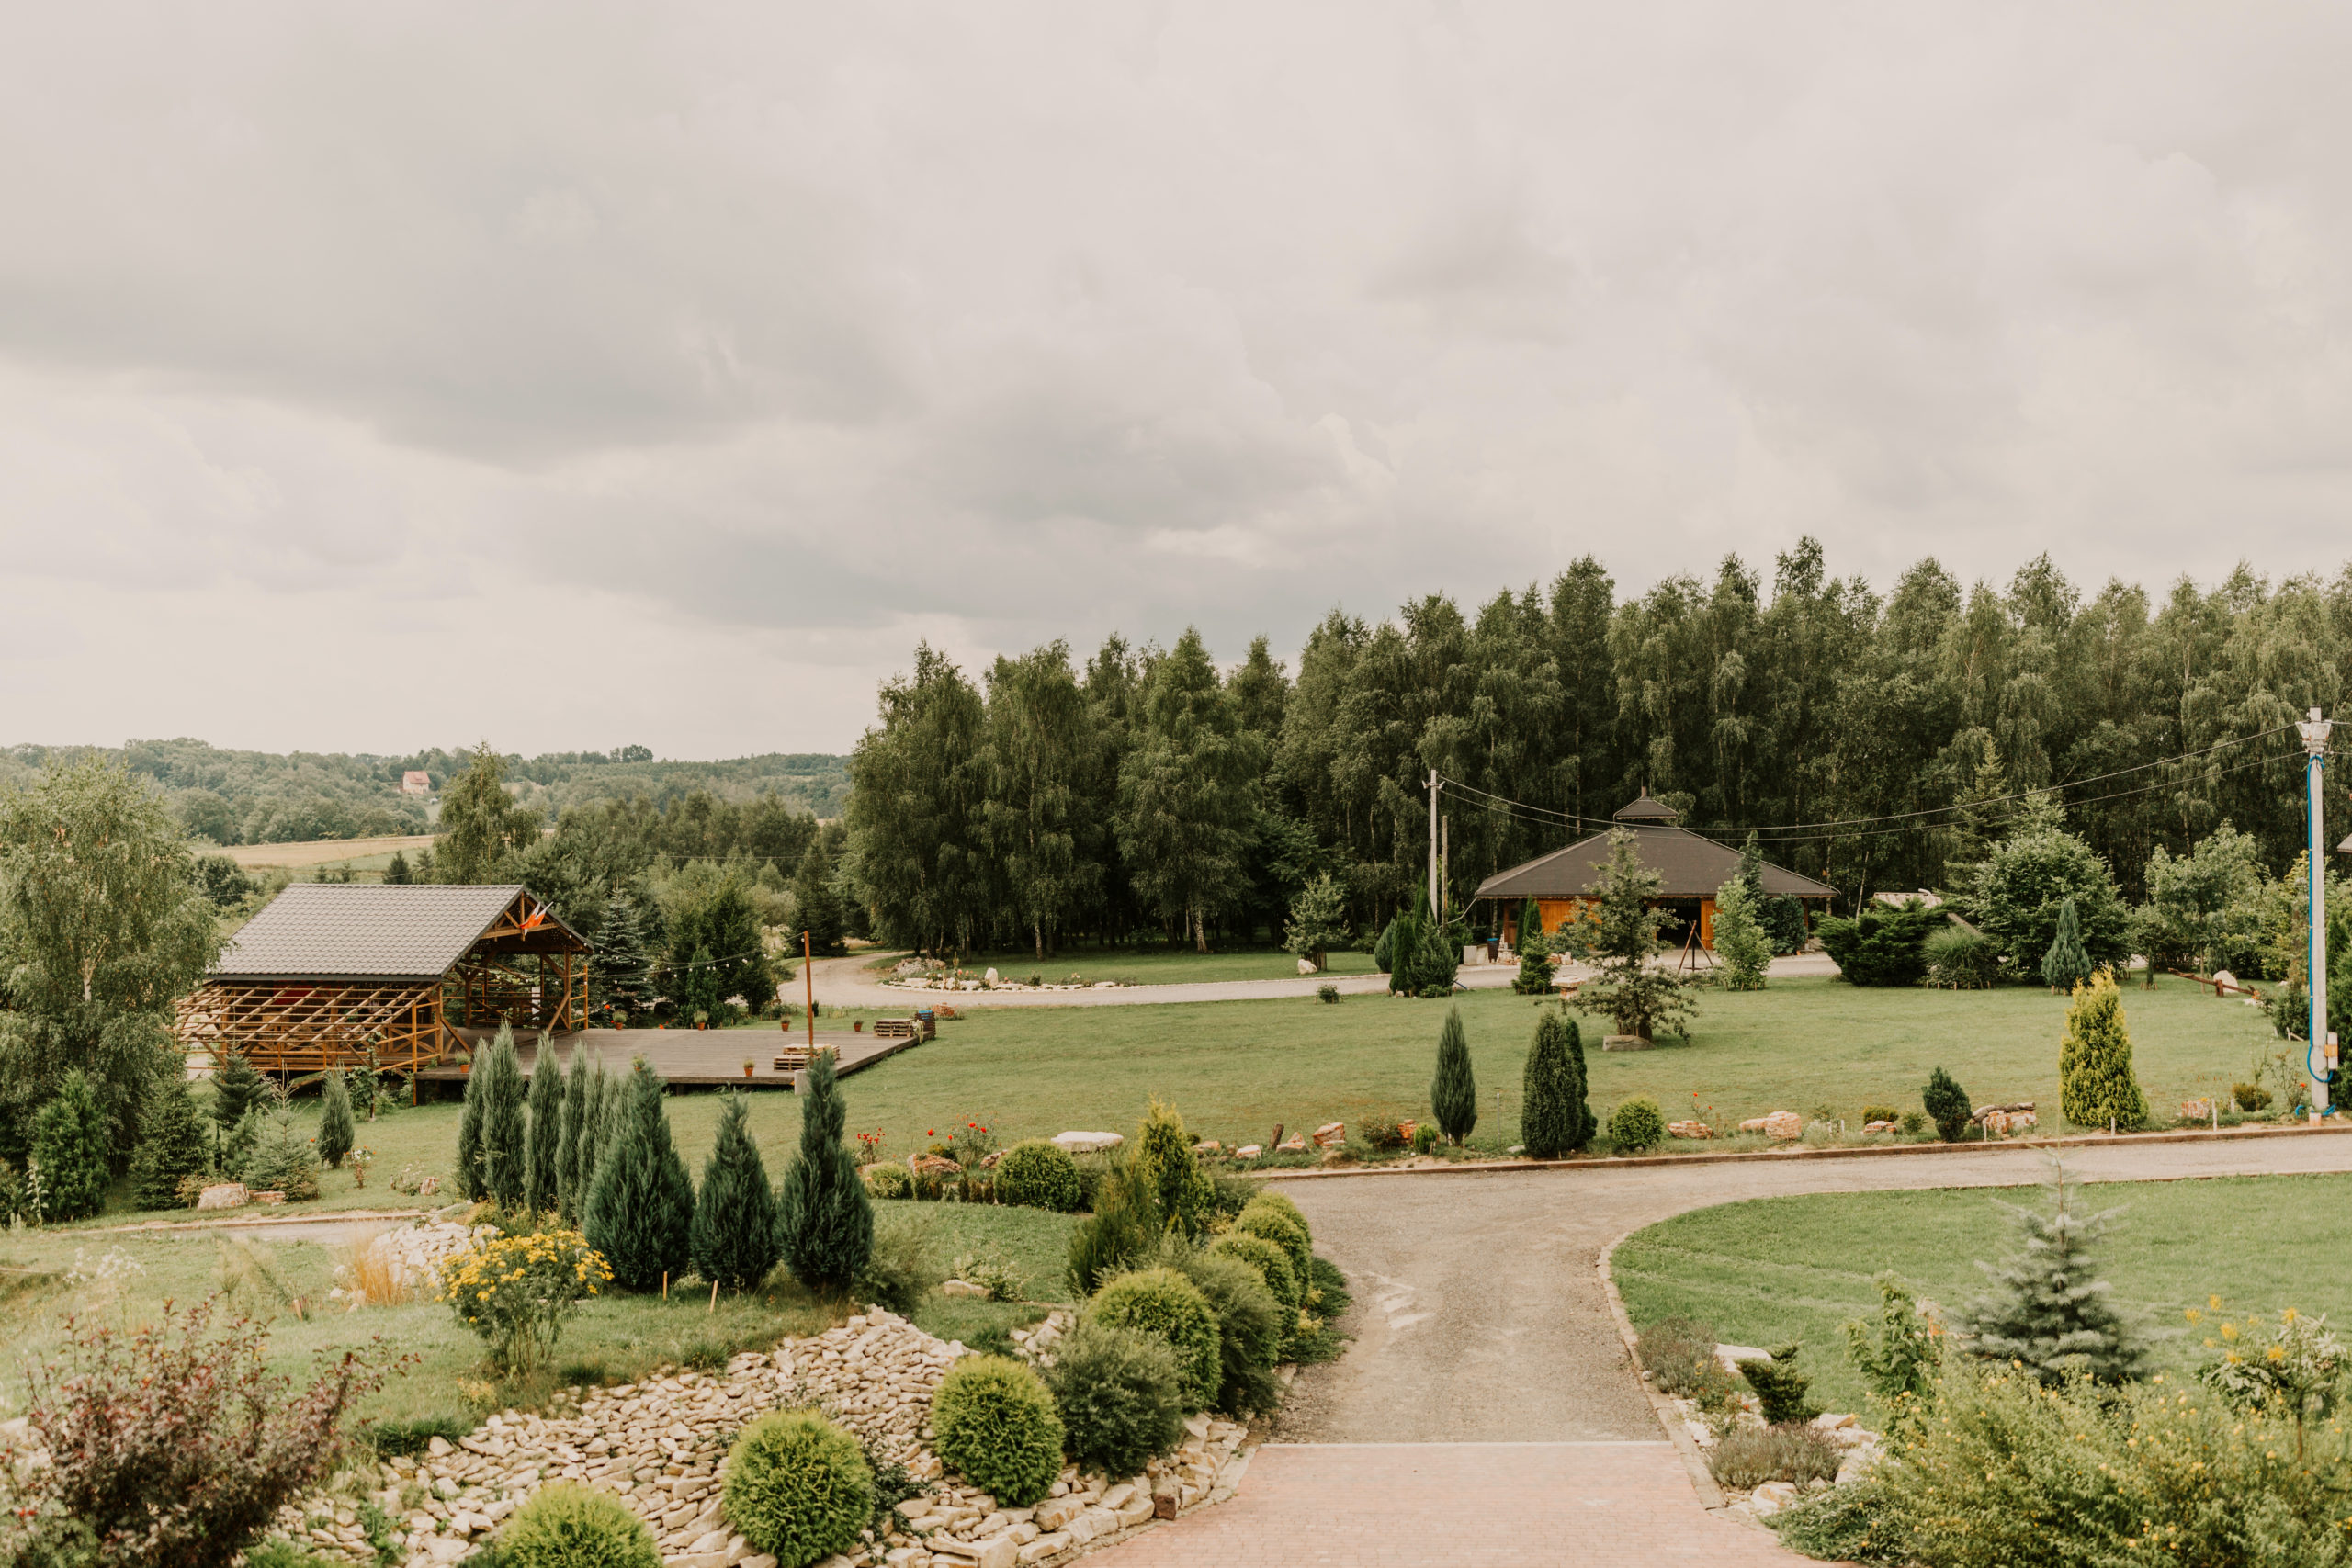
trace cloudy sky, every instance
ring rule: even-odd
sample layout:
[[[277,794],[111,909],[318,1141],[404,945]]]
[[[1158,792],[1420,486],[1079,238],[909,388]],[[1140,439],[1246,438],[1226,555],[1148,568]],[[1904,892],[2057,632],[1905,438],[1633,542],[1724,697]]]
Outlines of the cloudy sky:
[[[1334,603],[1373,616],[1437,587],[1474,602],[1596,551],[1627,589],[1818,534],[1836,569],[1885,581],[1921,553],[1996,579],[2043,548],[2080,581],[2335,570],[2352,554],[2352,103],[2339,86],[2352,13],[2329,6],[1460,3],[799,5],[85,3],[18,10],[0,54],[1,740],[94,741],[187,734],[242,747],[394,750],[486,737],[522,751],[643,742],[674,757],[847,748],[872,716],[874,686],[925,636],[971,663],[1055,637],[1167,638],[1196,622],[1227,660],[1261,629],[1286,653]]]

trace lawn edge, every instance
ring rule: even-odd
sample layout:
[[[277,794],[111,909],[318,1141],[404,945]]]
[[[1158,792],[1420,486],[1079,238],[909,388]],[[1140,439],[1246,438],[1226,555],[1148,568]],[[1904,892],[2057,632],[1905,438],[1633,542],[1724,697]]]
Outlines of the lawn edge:
[[[1636,1226],[1623,1233],[1602,1247],[1595,1267],[1610,1312],[1635,1380],[1648,1402],[1653,1414],[1680,1458],[1702,1508],[1720,1515],[1727,1500],[1714,1481],[1684,1423],[1650,1380],[1643,1375],[1637,1351],[1637,1337],[1611,1271],[1611,1258],[1617,1247],[1646,1226]]]

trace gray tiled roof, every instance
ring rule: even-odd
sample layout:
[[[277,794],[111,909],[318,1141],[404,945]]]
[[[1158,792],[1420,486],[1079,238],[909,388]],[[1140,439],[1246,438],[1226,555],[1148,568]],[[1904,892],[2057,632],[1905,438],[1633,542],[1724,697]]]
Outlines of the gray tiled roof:
[[[234,935],[212,973],[218,976],[287,977],[379,976],[399,978],[436,976],[445,974],[524,889],[517,886],[386,886],[292,883]]]
[[[1661,897],[1711,897],[1737,871],[1739,852],[1679,827],[1657,826],[1636,818],[1623,829],[1634,834],[1637,857],[1646,868],[1661,874]],[[1481,884],[1475,897],[1515,899],[1581,897],[1595,892],[1609,854],[1608,834],[1597,834],[1549,854],[1495,874]],[[1765,893],[1806,897],[1834,897],[1832,886],[1767,863],[1760,867],[1760,880]]]

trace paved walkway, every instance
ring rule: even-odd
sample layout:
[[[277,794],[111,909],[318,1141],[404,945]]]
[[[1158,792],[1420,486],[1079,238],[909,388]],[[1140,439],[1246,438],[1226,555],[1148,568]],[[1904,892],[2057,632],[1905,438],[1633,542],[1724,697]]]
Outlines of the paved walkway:
[[[2043,1174],[2041,1155],[1999,1148],[1939,1156],[1303,1180],[1284,1184],[1355,1291],[1354,1342],[1340,1361],[1300,1373],[1270,1444],[1258,1452],[1235,1498],[1102,1553],[1102,1568],[1187,1562],[1382,1565],[1429,1557],[1487,1564],[1582,1560],[1588,1545],[1616,1568],[1717,1557],[1730,1562],[1798,1562],[1766,1534],[1705,1512],[1650,1410],[1611,1319],[1596,1267],[1602,1248],[1627,1231],[1712,1203],[1784,1194],[2032,1183]],[[2070,1149],[2067,1163],[2089,1180],[2163,1179],[2245,1174],[2352,1171],[2352,1134],[2249,1141]]]

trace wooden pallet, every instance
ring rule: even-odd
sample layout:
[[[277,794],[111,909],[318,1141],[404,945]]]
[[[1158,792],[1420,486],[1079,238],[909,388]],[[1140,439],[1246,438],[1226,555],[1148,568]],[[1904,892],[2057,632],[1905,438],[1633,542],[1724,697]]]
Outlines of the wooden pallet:
[[[914,1038],[919,1026],[913,1019],[885,1018],[874,1021],[871,1032],[876,1038]]]

